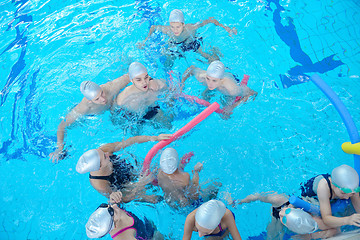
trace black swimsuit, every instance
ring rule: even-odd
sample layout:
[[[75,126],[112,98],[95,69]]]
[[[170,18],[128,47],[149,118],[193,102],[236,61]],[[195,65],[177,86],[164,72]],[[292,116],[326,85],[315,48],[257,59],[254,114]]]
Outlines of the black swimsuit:
[[[184,40],[180,42],[173,41],[169,41],[170,44],[179,46],[180,50],[184,52],[189,51],[191,51],[196,52],[200,47],[202,43],[202,37],[192,37],[190,35],[190,37]],[[193,39],[191,40],[190,38],[191,38]]]
[[[128,212],[121,208],[122,210],[126,212],[127,215],[133,219],[133,224],[120,230],[111,236],[113,239],[117,237],[120,234],[128,230],[128,229],[132,229],[136,231],[136,236],[134,237],[138,240],[149,240],[153,239],[154,234],[156,230],[152,222],[150,222],[145,216],[144,221],[143,221],[139,219],[136,215],[130,212]]]
[[[272,209],[272,214],[276,219],[280,219],[280,215],[279,214],[281,210],[283,207],[286,207],[291,204],[290,203],[288,200],[287,202],[280,206],[275,208],[274,206]]]
[[[328,174],[320,174],[310,179],[304,184],[301,187],[301,192],[302,190],[301,196],[306,197],[312,197],[317,198],[317,193],[314,192],[313,187],[314,182],[315,178],[321,175],[327,182],[330,192],[330,201],[332,198],[332,189],[331,184],[329,178],[332,175]]]
[[[115,188],[119,190],[123,188],[124,185],[134,180],[135,180],[134,169],[134,167],[129,163],[128,163],[123,159],[121,159],[115,155],[111,155],[113,156],[110,156],[110,161],[112,162],[113,166],[113,173],[107,176],[93,176],[89,173],[89,178],[92,179],[105,180],[109,182],[111,187]]]
[[[156,116],[156,115],[159,111],[160,107],[161,106],[157,105],[153,107],[148,107],[146,114],[142,117],[143,119],[148,120],[149,120]]]

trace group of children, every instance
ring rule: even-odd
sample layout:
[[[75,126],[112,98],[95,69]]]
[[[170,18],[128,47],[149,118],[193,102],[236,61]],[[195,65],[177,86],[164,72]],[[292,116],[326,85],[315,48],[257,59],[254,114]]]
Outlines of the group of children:
[[[135,136],[123,141],[106,144],[86,152],[80,157],[75,170],[81,174],[88,173],[91,185],[100,193],[109,199],[109,203],[100,205],[90,217],[86,225],[87,236],[91,238],[100,238],[109,233],[113,239],[164,239],[163,235],[156,229],[153,222],[147,219],[141,220],[134,214],[125,210],[124,204],[133,200],[154,203],[164,200],[173,208],[191,209],[184,224],[183,240],[190,239],[194,230],[201,237],[211,237],[211,239],[223,239],[230,235],[236,240],[242,239],[236,225],[234,213],[228,209],[222,201],[216,200],[219,183],[204,189],[199,185],[199,173],[204,166],[199,162],[194,166],[192,180],[189,173],[184,171],[185,165],[174,148],[167,148],[161,154],[158,173],[156,177],[150,172],[140,175],[131,163],[113,154],[137,143],[166,140],[171,138],[172,134],[161,134],[157,136]],[[57,148],[49,157],[56,162],[65,157],[64,138],[66,129],[82,116],[90,114],[99,114],[108,110],[112,112],[123,111],[127,115],[146,121],[163,122],[171,124],[172,116],[163,111],[158,103],[158,95],[169,90],[165,81],[150,77],[145,66],[137,61],[130,64],[128,73],[110,82],[100,85],[90,81],[81,82],[80,89],[85,98],[73,108],[59,125],[57,133]],[[336,234],[339,226],[348,225],[360,226],[360,213],[341,218],[333,216],[330,205],[332,201],[341,198],[350,198],[356,212],[360,212],[359,177],[354,169],[345,165],[335,168],[331,175],[311,179],[311,197],[318,198],[322,217],[313,216],[289,204],[287,196],[278,194],[252,194],[242,200],[233,200],[230,196],[226,199],[232,206],[258,200],[273,204],[273,216],[281,226],[286,226],[291,232],[312,238],[327,237]],[[204,52],[201,46],[202,39],[196,35],[196,30],[209,23],[222,27],[229,33],[237,34],[236,29],[231,29],[210,18],[198,24],[185,24],[183,13],[177,9],[172,11],[169,18],[170,26],[152,26],[147,37],[138,47],[143,48],[150,35],[157,30],[169,36],[169,51],[165,53],[170,62],[190,50],[199,53],[211,63],[206,71],[191,65],[182,75],[180,92],[184,87],[186,79],[193,76],[207,87],[207,91],[217,90],[229,99],[221,116],[225,119],[229,118],[235,107],[246,101],[251,97],[255,98],[257,93],[239,82],[234,74],[227,71],[214,48],[212,54]],[[155,178],[165,196],[147,193],[146,186],[154,183]],[[268,230],[268,239],[281,239],[272,237],[280,233]]]

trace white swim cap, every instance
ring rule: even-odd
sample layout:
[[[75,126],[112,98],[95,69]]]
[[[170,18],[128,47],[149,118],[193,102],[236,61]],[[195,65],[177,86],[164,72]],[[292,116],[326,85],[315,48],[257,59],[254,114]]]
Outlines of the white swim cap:
[[[178,154],[176,150],[172,148],[166,148],[162,153],[160,159],[160,166],[161,170],[167,174],[171,174],[175,172],[178,168],[179,164],[179,158]]]
[[[130,80],[131,80],[137,76],[143,74],[143,73],[147,73],[147,71],[146,67],[142,64],[138,62],[134,62],[130,64],[129,69],[129,76]]]
[[[345,164],[340,166],[333,169],[331,176],[332,181],[337,187],[350,189],[350,190],[354,192],[356,190],[355,189],[359,187],[359,176],[355,169]]]
[[[214,229],[220,224],[221,220],[224,215],[226,211],[226,208],[223,202],[216,200],[213,199],[201,205],[197,210],[195,215],[195,219],[198,224],[202,227],[210,230]]]
[[[222,79],[224,78],[225,68],[224,64],[221,62],[217,60],[218,61],[212,61],[207,70],[207,75],[211,77],[216,78]]]
[[[112,230],[114,226],[113,219],[108,210],[109,209],[104,207],[100,207],[93,213],[92,213],[85,227],[86,227],[86,233],[89,238],[100,238],[104,236]]]
[[[318,229],[318,225],[316,221],[314,220],[310,214],[300,209],[289,208],[285,210],[285,215],[282,220],[283,220],[284,225],[290,230],[298,234],[309,234],[314,232]]]
[[[93,171],[98,171],[100,168],[100,157],[99,152],[95,149],[93,149],[86,152],[80,157],[76,166],[76,171],[81,174]]]
[[[89,81],[83,81],[80,86],[80,90],[86,99],[91,100],[95,98],[99,93],[100,90],[101,92],[101,87],[97,84],[95,82]]]
[[[175,10],[171,11],[169,19],[169,22],[175,22],[184,23],[184,16],[182,11],[178,9],[173,9]]]

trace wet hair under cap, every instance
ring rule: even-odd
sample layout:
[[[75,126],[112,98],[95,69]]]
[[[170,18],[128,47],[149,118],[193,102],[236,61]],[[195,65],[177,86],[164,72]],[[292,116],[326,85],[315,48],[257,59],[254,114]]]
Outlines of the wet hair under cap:
[[[169,20],[170,24],[171,22],[175,22],[184,23],[184,16],[182,11],[178,9],[173,9],[175,10],[172,10],[170,14]]]
[[[224,64],[220,61],[216,60],[218,61],[212,61],[207,70],[207,75],[214,78],[223,79],[224,77],[225,72],[225,68]]]
[[[309,234],[314,232],[318,229],[318,225],[316,221],[314,220],[310,214],[300,209],[288,208],[285,212],[286,214],[286,211],[291,211],[283,217],[283,223],[284,221],[284,217],[286,217],[286,222],[284,225],[290,230],[298,234]]]
[[[129,70],[129,76],[130,80],[131,80],[137,76],[143,74],[143,73],[147,73],[147,71],[146,67],[142,64],[138,62],[134,62],[130,64],[129,68],[128,72]]]
[[[93,171],[98,171],[100,168],[100,157],[99,152],[95,149],[93,149],[86,152],[80,157],[76,166],[76,171],[81,174]]]
[[[83,81],[80,86],[80,90],[86,99],[87,98],[89,100],[93,100],[99,93],[100,90],[101,92],[101,87],[97,84],[95,82],[89,81]]]
[[[113,218],[109,213],[107,208],[100,207],[93,213],[92,213],[88,220],[88,221],[85,226],[86,230],[86,233],[89,238],[100,238],[104,236],[112,230],[114,226]]]
[[[178,168],[179,164],[179,157],[177,151],[173,148],[166,148],[162,153],[160,159],[160,166],[161,170],[167,174],[171,174],[175,172]]]
[[[352,189],[350,190],[355,190],[359,185],[359,176],[355,169],[349,166],[344,164],[332,170],[331,177],[332,182],[336,184],[338,187]]]
[[[197,210],[195,215],[195,219],[198,224],[202,227],[210,230],[214,229],[220,224],[221,220],[224,215],[226,211],[226,207],[224,203],[218,200],[213,199],[201,205]]]

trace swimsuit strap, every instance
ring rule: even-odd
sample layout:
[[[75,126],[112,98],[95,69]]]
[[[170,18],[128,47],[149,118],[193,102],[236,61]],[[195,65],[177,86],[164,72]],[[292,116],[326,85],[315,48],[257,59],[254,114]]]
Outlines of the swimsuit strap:
[[[218,226],[220,230],[221,233],[223,230],[221,226],[221,224],[220,222]]]
[[[133,222],[131,225],[124,228],[120,230],[110,237],[114,238],[113,239],[119,235],[120,234],[127,230],[131,229],[135,229],[133,230],[138,231],[133,227],[135,222],[135,221],[133,217],[126,211],[123,209],[122,209],[128,216],[132,218]]]
[[[104,180],[110,181],[109,180],[112,176],[114,174],[112,174],[108,176],[94,176],[90,174],[89,175],[89,179],[93,179]]]
[[[332,189],[331,184],[329,179],[330,175],[331,174],[321,174],[327,182],[330,192],[330,201],[332,198]]]

